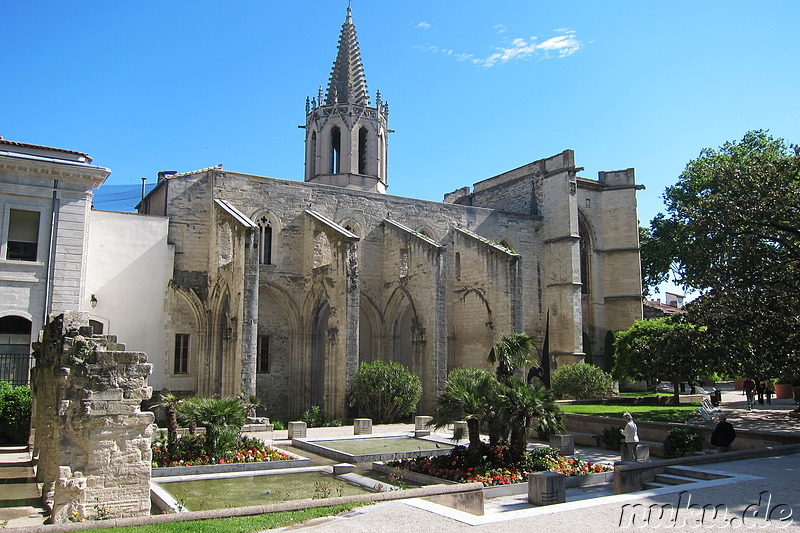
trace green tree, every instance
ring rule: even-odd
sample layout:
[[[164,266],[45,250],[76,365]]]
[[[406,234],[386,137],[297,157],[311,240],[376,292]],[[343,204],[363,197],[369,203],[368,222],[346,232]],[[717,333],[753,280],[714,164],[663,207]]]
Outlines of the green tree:
[[[168,393],[160,397],[162,399],[152,407],[156,409],[164,409],[167,419],[167,451],[170,453],[176,453],[176,445],[178,438],[178,422],[177,418],[178,408],[183,401],[172,393]]]
[[[499,407],[498,383],[493,374],[482,369],[468,368],[455,368],[449,373],[442,393],[436,399],[435,409],[431,423],[434,428],[439,429],[455,421],[466,420],[469,442],[467,454],[474,460],[480,451],[480,427],[496,416]],[[453,434],[456,441],[464,438],[463,434],[457,432]]]
[[[578,399],[584,399],[605,397],[610,395],[612,387],[612,378],[596,365],[581,363],[560,366],[552,375],[552,389],[557,396]]]
[[[637,321],[630,329],[616,333],[614,374],[617,378],[644,379],[655,383],[662,379],[672,381],[676,403],[679,395],[679,383],[696,380],[699,376],[712,372],[716,365],[715,350],[707,344],[706,329],[687,322],[683,317],[674,315],[670,317]]]
[[[360,415],[370,418],[377,424],[394,422],[411,414],[416,408],[422,393],[422,387],[420,379],[409,371],[407,367],[399,363],[393,362],[376,361],[372,363],[362,363],[356,372],[348,396],[350,405],[355,408]]]
[[[496,370],[496,375],[499,382],[506,383],[512,378],[517,370],[535,365],[534,350],[537,346],[535,340],[526,333],[513,333],[515,334],[505,335],[492,347],[488,356],[488,361],[497,365]]]
[[[727,371],[756,372],[773,376],[799,374],[798,335],[800,318],[800,209],[800,149],[770,136],[764,131],[747,132],[741,141],[726,143],[718,149],[703,149],[698,158],[689,162],[675,185],[665,191],[666,215],[660,213],[651,223],[649,236],[642,240],[643,275],[647,284],[651,286],[671,274],[680,285],[698,290],[702,295],[688,307],[693,322],[708,327],[708,335],[718,347],[727,349]]]
[[[194,397],[188,399],[179,405],[177,409],[178,418],[185,423],[205,428],[206,442],[206,450],[209,455],[216,456],[223,454],[234,444],[245,421],[244,411],[241,400],[237,397],[223,398]]]
[[[513,462],[521,461],[529,440],[533,419],[538,420],[538,429],[542,432],[547,434],[564,431],[563,416],[551,391],[543,387],[529,385],[519,378],[513,378],[499,389],[502,407],[498,416],[507,426],[510,435],[509,444]]]

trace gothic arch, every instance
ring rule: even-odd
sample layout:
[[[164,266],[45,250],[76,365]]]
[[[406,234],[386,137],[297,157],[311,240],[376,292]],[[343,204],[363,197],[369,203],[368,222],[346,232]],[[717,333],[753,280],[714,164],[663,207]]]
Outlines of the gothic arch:
[[[259,229],[257,240],[259,263],[261,265],[266,265],[275,264],[279,262],[277,255],[280,248],[277,245],[277,239],[281,228],[280,219],[273,213],[267,210],[261,210],[254,213],[251,219],[258,225]]]
[[[384,313],[389,331],[389,338],[391,342],[387,354],[391,354],[391,360],[406,365],[413,373],[418,374],[418,369],[415,368],[413,353],[413,328],[418,325],[418,316],[412,296],[404,286],[398,285],[393,292],[388,302]]]
[[[591,225],[583,213],[580,210],[578,214],[579,242],[580,250],[579,254],[580,260],[580,269],[581,293],[585,295],[591,294],[592,290],[593,253],[595,240],[591,229]]]
[[[381,349],[381,334],[383,327],[383,319],[378,308],[368,295],[362,292],[360,295],[359,317],[359,362],[371,362],[385,359],[384,353]]]

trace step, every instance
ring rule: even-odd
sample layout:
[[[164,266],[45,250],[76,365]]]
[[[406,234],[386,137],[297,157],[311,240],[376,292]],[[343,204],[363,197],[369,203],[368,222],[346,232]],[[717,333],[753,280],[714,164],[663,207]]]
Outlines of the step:
[[[689,478],[693,478],[697,480],[710,480],[721,479],[731,477],[727,475],[718,473],[703,471],[687,467],[677,466],[671,466],[666,468],[665,473]]]
[[[668,487],[672,487],[674,485],[670,485],[656,482],[648,482],[643,484],[642,489],[643,490],[648,490],[664,488]]]
[[[665,484],[670,485],[679,485],[691,483],[698,481],[696,478],[690,478],[677,475],[663,473],[661,474],[657,474],[654,479],[656,482]]]
[[[0,465],[0,485],[6,480],[13,480],[14,483],[19,479],[26,479],[36,477],[36,467],[29,464],[12,464],[10,465]]]

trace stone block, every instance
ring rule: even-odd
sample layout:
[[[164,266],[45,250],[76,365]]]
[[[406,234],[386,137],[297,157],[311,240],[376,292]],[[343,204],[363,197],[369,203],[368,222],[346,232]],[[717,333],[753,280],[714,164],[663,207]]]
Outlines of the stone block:
[[[453,427],[454,435],[460,428],[463,432],[463,437],[461,438],[467,438],[468,434],[468,430],[467,423],[466,421],[456,421],[453,423]]]
[[[536,472],[528,474],[528,502],[533,505],[548,505],[565,502],[565,475],[553,472]]]
[[[633,458],[629,451],[628,447],[623,443],[621,447],[621,458],[622,462],[650,462],[650,444],[645,444],[639,443],[636,450],[636,459]]]
[[[432,419],[432,416],[415,416],[415,430],[424,430],[428,429],[428,426]]]
[[[356,470],[356,466],[352,464],[348,463],[341,463],[333,465],[333,475],[339,475],[353,472]]]
[[[299,438],[305,438],[307,435],[307,423],[300,421],[288,422],[288,436],[290,439]]]
[[[574,436],[570,434],[552,434],[549,439],[551,446],[560,450],[561,454],[565,456],[572,455],[575,453],[574,442]]]
[[[361,435],[372,434],[372,420],[367,418],[358,418],[354,420],[354,435]]]
[[[428,430],[414,430],[414,436],[416,437],[420,437],[429,436],[431,432]]]

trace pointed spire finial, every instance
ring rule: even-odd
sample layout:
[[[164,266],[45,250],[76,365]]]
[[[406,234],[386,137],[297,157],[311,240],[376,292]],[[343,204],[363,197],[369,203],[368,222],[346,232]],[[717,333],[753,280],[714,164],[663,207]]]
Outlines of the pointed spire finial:
[[[346,18],[341,30],[336,58],[332,69],[325,104],[329,105],[335,103],[348,103],[363,106],[369,106],[369,99],[355,26],[352,20],[352,8],[348,5]]]

